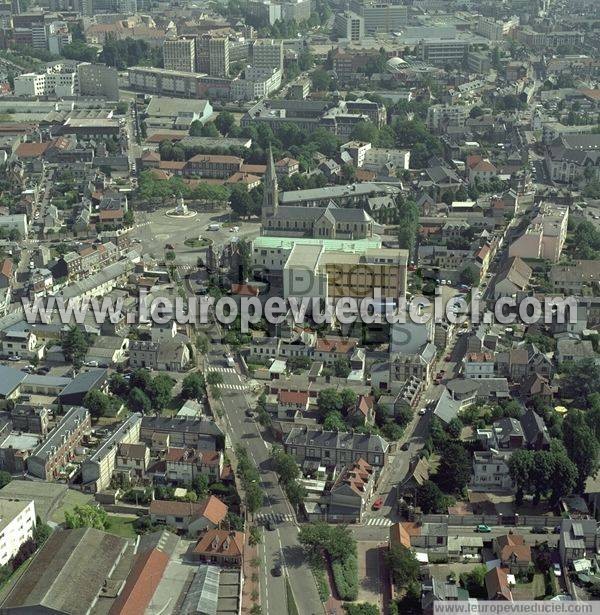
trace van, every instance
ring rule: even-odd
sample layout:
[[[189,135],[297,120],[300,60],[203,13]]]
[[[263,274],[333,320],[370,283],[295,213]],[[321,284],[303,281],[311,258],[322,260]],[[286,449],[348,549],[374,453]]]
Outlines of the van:
[[[212,223],[214,224],[209,224],[207,228],[210,231],[218,231],[220,228],[220,224],[216,223]]]

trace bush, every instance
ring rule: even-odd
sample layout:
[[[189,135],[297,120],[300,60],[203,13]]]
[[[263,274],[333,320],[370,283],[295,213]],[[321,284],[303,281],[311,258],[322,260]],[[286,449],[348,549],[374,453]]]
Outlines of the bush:
[[[356,555],[351,555],[343,560],[334,560],[332,563],[333,578],[339,595],[342,600],[346,600],[353,601],[357,599],[358,593],[358,567]]]
[[[330,594],[329,587],[324,569],[322,565],[317,566],[313,564],[311,567],[314,575],[317,588],[321,601],[324,602],[328,599]]]

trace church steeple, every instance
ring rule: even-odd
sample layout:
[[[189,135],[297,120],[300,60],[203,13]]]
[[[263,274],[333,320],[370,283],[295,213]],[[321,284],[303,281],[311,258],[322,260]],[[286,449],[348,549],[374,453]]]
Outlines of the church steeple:
[[[263,224],[277,213],[278,207],[278,184],[271,144],[269,146],[269,151],[266,172],[264,178],[264,187],[262,209],[262,220]]]

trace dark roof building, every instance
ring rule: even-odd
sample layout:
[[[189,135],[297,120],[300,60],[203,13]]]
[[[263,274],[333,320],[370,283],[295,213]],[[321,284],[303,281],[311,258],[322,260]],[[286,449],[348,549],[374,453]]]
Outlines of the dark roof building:
[[[107,369],[92,369],[88,371],[80,372],[61,392],[58,396],[59,401],[63,406],[70,405],[74,406],[82,405],[86,394],[93,389],[98,389],[103,387],[107,380]]]

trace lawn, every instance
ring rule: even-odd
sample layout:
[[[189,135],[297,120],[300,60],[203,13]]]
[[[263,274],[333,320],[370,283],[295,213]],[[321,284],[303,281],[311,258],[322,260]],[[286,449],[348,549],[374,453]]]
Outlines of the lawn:
[[[64,523],[65,519],[64,515],[65,511],[71,511],[76,506],[80,506],[90,504],[93,500],[92,496],[72,489],[69,489],[66,493],[61,505],[51,514],[49,520],[57,524],[61,524]]]
[[[136,517],[128,516],[113,515],[109,515],[110,525],[108,532],[122,537],[128,539],[135,540],[137,536],[133,527],[133,523],[136,519]]]
[[[545,595],[545,584],[544,575],[541,573],[535,573],[531,582],[529,583],[518,583],[512,590],[514,600],[534,600],[543,599]]]

